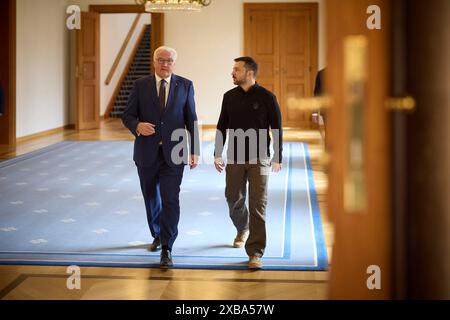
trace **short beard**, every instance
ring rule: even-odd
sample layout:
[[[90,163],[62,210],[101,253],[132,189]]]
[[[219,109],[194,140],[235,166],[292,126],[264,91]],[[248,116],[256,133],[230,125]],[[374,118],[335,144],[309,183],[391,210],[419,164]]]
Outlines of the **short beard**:
[[[233,79],[234,84],[238,86],[239,86],[245,83],[245,81],[243,80]]]

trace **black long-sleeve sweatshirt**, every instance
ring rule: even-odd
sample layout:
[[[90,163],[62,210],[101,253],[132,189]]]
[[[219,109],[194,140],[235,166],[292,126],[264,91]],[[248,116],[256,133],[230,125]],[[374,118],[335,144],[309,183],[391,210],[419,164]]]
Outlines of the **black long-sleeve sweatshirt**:
[[[275,153],[271,161],[278,163],[282,163],[282,133],[281,112],[276,98],[271,92],[255,83],[247,92],[238,86],[224,94],[221,112],[217,126],[215,145],[215,157],[221,157],[226,139],[227,129],[229,135],[227,156],[228,160],[241,161],[250,161],[263,158],[270,158],[270,140],[269,129],[270,129],[274,140],[273,147]]]

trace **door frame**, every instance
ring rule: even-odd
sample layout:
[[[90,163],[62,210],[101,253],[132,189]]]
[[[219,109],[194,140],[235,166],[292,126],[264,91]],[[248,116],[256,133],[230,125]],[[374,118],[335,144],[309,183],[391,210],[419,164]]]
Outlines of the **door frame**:
[[[326,15],[327,35],[327,69],[325,75],[325,91],[332,101],[326,115],[328,137],[327,150],[330,161],[328,167],[327,213],[333,225],[334,232],[329,289],[329,298],[334,299],[392,299],[392,267],[394,259],[393,255],[391,195],[391,137],[390,124],[391,116],[385,104],[391,93],[391,5],[393,0],[328,0],[326,11],[334,13]],[[366,26],[366,10],[369,5],[378,5],[382,12],[381,23],[384,27],[380,30],[369,30]],[[346,21],[342,24],[343,16]]]
[[[100,14],[113,13],[147,13],[144,6],[140,5],[90,5],[88,12],[92,12]],[[156,48],[164,44],[164,13],[151,13],[151,48]],[[79,112],[78,107],[78,102],[75,102],[75,110],[76,126],[77,130],[80,130],[78,122],[78,116]],[[97,79],[98,84],[96,93],[100,96],[100,78]],[[79,91],[80,88],[77,85],[75,96],[79,97],[80,92]],[[96,31],[99,35],[99,31],[100,26],[97,26],[98,30]],[[100,56],[97,62],[100,63]],[[152,69],[153,70],[152,64],[150,64]]]
[[[143,5],[89,5],[89,12],[96,12],[100,14],[111,13],[147,13]],[[151,33],[151,48],[156,48],[164,44],[164,13],[151,13],[151,26],[152,24]],[[152,69],[153,69],[152,63],[151,65]]]

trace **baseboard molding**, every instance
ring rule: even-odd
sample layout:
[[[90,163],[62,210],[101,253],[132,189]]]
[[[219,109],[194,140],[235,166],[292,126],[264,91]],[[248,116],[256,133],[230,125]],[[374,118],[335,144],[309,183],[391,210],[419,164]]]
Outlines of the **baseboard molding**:
[[[206,125],[201,125],[202,130],[215,129],[216,129],[216,125],[212,124],[204,124]]]
[[[70,130],[75,129],[75,125],[73,124],[69,124],[62,127],[52,129],[36,133],[29,135],[23,136],[16,139],[17,144],[18,143],[28,141],[37,138],[39,138],[62,132],[65,130]]]

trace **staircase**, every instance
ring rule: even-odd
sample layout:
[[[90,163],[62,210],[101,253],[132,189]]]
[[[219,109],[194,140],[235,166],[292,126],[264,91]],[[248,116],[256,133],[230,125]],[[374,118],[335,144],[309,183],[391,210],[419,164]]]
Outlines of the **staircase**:
[[[151,59],[150,54],[150,42],[151,26],[146,24],[144,34],[134,57],[127,74],[125,78],[121,84],[121,87],[117,96],[111,112],[110,112],[109,116],[113,118],[120,118],[125,110],[127,102],[135,80],[136,80],[142,77],[150,75],[150,63]]]

